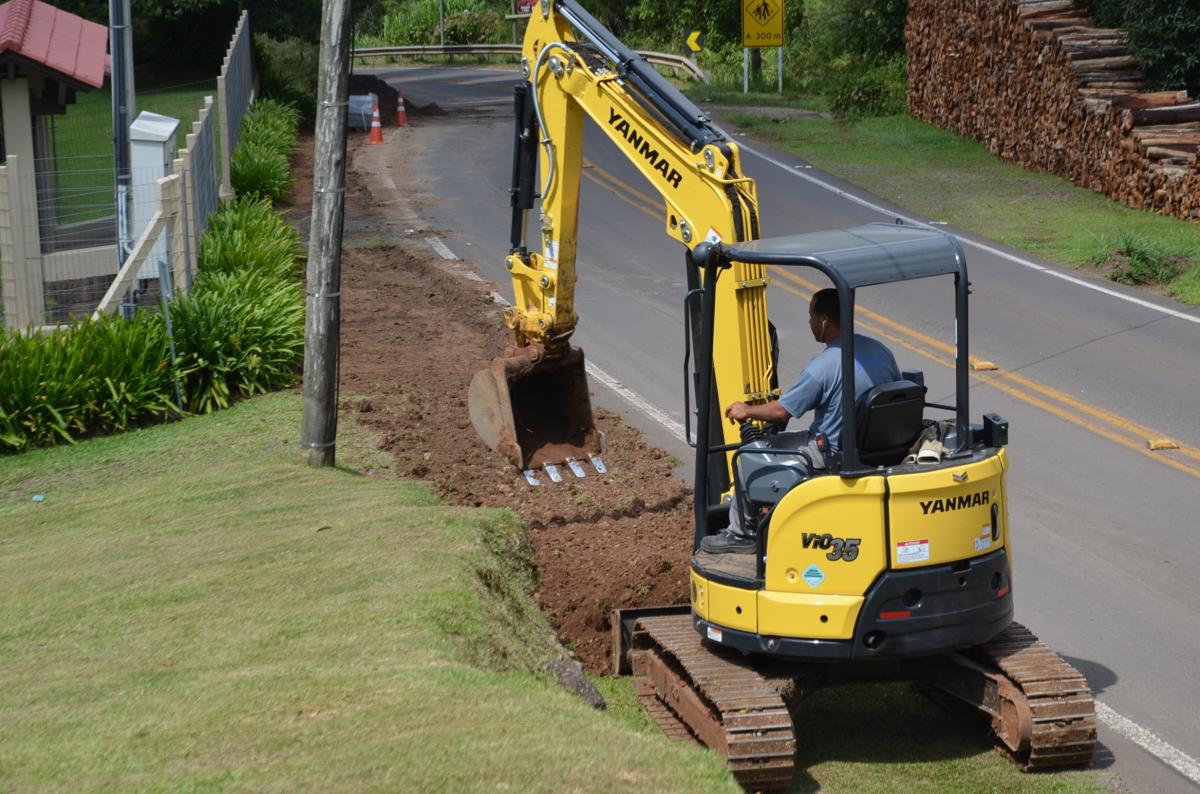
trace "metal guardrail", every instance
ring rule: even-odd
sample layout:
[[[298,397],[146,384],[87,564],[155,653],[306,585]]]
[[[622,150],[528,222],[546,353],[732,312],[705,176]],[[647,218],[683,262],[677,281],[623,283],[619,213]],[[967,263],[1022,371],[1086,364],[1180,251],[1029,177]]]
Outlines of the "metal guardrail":
[[[447,45],[411,45],[388,47],[357,48],[351,51],[351,58],[384,57],[405,57],[471,55],[499,55],[520,56],[522,45],[497,43],[493,44]],[[679,55],[649,51],[638,51],[652,65],[663,66],[685,72],[700,82],[708,83],[707,77],[693,60]]]

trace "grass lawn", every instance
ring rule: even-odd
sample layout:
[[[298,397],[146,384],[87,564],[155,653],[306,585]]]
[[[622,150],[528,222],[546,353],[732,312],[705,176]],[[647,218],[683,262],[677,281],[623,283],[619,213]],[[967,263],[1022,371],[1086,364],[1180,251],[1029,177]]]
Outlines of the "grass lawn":
[[[849,121],[810,119],[776,121],[732,111],[727,114],[741,128],[879,196],[934,219],[1074,267],[1102,261],[1128,271],[1130,261],[1166,262],[1181,271],[1162,288],[1177,300],[1200,305],[1200,225],[1130,208],[1053,175],[1031,172],[993,156],[982,144],[905,116],[888,116]],[[721,104],[757,104],[759,95],[743,95],[704,86],[691,86],[686,91],[693,99]],[[821,103],[798,97],[791,104],[822,110]]]
[[[556,652],[548,626],[527,595],[531,585],[524,536],[511,514],[440,506],[420,486],[343,470],[309,470],[296,459],[300,398],[287,392],[247,401],[219,414],[103,439],[0,458],[0,641],[5,683],[0,697],[0,790],[150,790],[215,789],[447,791],[462,790],[737,790],[716,757],[598,713],[536,672]],[[348,465],[379,466],[370,442],[347,429],[338,448]]]
[[[418,484],[391,480],[388,460],[356,426],[341,429],[339,470],[307,469],[297,458],[300,398],[283,392],[247,401],[217,415],[0,459],[0,654],[5,670],[0,709],[0,790],[207,789],[470,791],[738,791],[715,754],[665,739],[637,703],[630,678],[596,678],[610,709],[597,713],[547,680],[543,665],[559,652],[547,623],[532,601],[531,550],[511,513],[441,506]],[[990,748],[984,727],[973,715],[937,707],[905,685],[826,690],[804,704],[799,721],[800,791],[1100,791],[1093,773],[1023,775]]]

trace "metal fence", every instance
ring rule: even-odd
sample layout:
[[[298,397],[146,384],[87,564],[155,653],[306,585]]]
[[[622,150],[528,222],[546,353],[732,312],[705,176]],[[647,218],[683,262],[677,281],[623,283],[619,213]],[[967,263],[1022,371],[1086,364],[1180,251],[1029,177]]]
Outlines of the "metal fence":
[[[221,191],[222,197],[231,197],[233,193],[230,174],[230,165],[232,154],[240,139],[240,127],[243,116],[254,99],[256,84],[251,53],[251,39],[248,10],[243,10],[224,60],[217,82],[218,99],[222,130],[221,143],[221,158],[222,172]]]
[[[248,15],[241,14],[218,79],[137,93],[138,108],[181,120],[176,135],[177,155],[164,174],[134,170],[133,214],[137,231],[158,226],[152,246],[139,252],[138,245],[123,261],[117,252],[111,101],[108,89],[82,94],[62,117],[36,116],[33,157],[10,155],[0,169],[0,326],[23,329],[57,325],[92,314],[103,301],[107,311],[119,305],[154,307],[160,294],[159,261],[171,263],[168,281],[178,288],[189,289],[198,261],[199,242],[221,198],[232,196],[228,170],[229,154],[236,145],[241,121],[255,94]],[[139,265],[131,270],[129,262],[140,252]]]
[[[200,110],[199,118],[193,125],[193,131],[187,135],[184,158],[185,178],[191,182],[186,186],[190,190],[189,209],[194,231],[194,237],[197,241],[208,229],[210,215],[217,210],[219,202],[219,187],[217,172],[215,128],[212,97],[206,97],[205,106]]]
[[[134,168],[131,214],[135,229],[144,233],[160,215],[168,235],[157,234],[139,258],[138,267],[129,269],[138,247],[122,262],[116,243],[112,167],[84,168],[69,160],[56,169],[54,159],[26,161],[12,154],[0,168],[0,276],[4,324],[16,328],[52,326],[90,315],[110,291],[117,275],[127,279],[117,301],[153,307],[160,293],[159,261],[170,262],[174,285],[188,289],[197,265],[200,236],[208,229],[208,219],[219,203],[213,97],[207,96],[198,111],[189,115],[196,121],[179,126],[187,131],[185,145],[166,169]],[[173,180],[163,194],[163,177]]]

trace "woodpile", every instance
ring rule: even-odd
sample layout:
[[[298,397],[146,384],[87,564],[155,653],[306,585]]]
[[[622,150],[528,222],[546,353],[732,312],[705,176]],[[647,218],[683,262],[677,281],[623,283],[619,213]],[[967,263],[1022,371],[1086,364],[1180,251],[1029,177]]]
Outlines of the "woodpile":
[[[984,142],[994,154],[1028,168],[1057,174],[1130,205],[1200,222],[1200,104],[1183,91],[1145,92],[1137,59],[1129,51],[1124,30],[1098,28],[1075,0],[909,0],[907,37],[909,113],[921,120]]]

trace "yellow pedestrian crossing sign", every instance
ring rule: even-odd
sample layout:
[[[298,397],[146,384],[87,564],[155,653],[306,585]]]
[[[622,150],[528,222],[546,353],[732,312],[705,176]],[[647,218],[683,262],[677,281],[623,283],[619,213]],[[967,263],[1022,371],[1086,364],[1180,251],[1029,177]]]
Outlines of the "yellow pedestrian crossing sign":
[[[783,0],[742,0],[742,20],[743,46],[747,48],[783,47],[783,27],[784,15]]]

